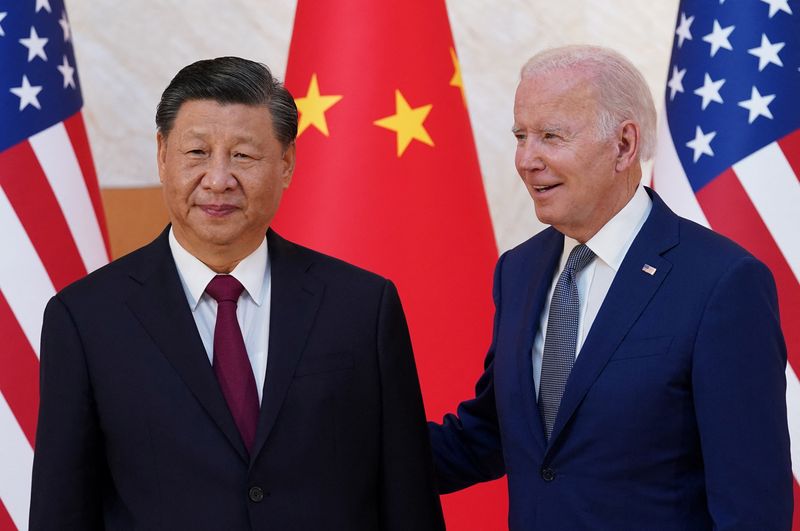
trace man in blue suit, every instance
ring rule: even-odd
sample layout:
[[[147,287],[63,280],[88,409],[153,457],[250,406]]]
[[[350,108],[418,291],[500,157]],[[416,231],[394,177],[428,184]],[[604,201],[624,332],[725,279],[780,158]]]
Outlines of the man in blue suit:
[[[264,65],[236,57],[199,61],[181,70],[165,90],[157,111],[158,167],[171,224],[154,242],[114,262],[61,291],[47,304],[42,335],[40,409],[32,483],[30,530],[299,531],[439,531],[444,527],[434,481],[423,407],[408,332],[397,292],[390,281],[283,239],[269,227],[294,170],[297,111],[291,95]]]
[[[785,347],[780,328],[774,280],[767,268],[735,243],[671,212],[654,191],[641,187],[641,161],[653,156],[656,115],[647,84],[632,64],[618,53],[598,47],[573,46],[543,51],[525,64],[515,98],[513,131],[517,139],[516,167],[534,202],[537,218],[552,226],[500,257],[494,279],[495,316],[493,338],[474,398],[460,404],[456,415],[446,415],[442,424],[429,424],[440,489],[446,493],[507,474],[509,497],[509,530],[790,530],[792,510],[792,482],[785,400]]]

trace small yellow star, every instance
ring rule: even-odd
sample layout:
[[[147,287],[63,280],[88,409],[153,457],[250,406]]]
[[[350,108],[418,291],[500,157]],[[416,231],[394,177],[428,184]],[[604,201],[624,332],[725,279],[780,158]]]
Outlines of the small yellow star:
[[[396,114],[378,120],[373,123],[378,126],[397,132],[397,153],[400,158],[412,140],[417,140],[430,146],[434,145],[433,141],[424,127],[424,122],[432,108],[432,104],[412,109],[399,90],[395,90],[396,102]]]
[[[295,100],[300,116],[297,136],[299,137],[308,127],[312,125],[320,131],[324,136],[329,136],[329,132],[325,116],[325,112],[342,99],[343,95],[328,95],[324,96],[320,95],[317,77],[315,72],[311,78],[308,90],[305,97],[297,98]]]
[[[465,92],[461,73],[460,64],[456,55],[454,48],[451,47],[450,50],[451,58],[453,63],[454,71],[453,75],[450,81],[449,85],[460,89],[463,103],[466,107],[466,103]]]

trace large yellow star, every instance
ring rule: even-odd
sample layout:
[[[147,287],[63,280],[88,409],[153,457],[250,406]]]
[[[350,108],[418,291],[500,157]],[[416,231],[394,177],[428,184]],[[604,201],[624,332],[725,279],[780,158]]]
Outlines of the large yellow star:
[[[460,89],[462,97],[462,100],[466,107],[466,103],[465,92],[461,73],[460,64],[454,49],[451,46],[450,50],[451,58],[453,63],[454,71],[453,75],[450,81],[449,85]]]
[[[343,95],[321,95],[319,89],[317,77],[315,72],[311,78],[308,90],[305,97],[297,98],[295,100],[300,116],[297,136],[299,137],[308,127],[312,125],[320,131],[324,136],[329,136],[329,132],[327,122],[325,116],[325,112],[342,99]]]
[[[426,105],[416,108],[411,108],[407,101],[399,90],[395,90],[396,102],[396,114],[380,119],[373,123],[377,126],[397,132],[397,153],[400,158],[412,140],[417,140],[430,146],[434,145],[433,141],[424,127],[424,122],[432,108],[432,104]]]

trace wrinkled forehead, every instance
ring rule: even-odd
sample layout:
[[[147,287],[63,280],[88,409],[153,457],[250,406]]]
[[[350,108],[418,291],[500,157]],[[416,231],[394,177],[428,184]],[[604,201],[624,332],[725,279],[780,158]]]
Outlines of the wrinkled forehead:
[[[240,142],[255,142],[267,140],[274,137],[271,115],[268,109],[261,105],[222,102],[206,99],[198,99],[185,101],[179,109],[169,136],[178,140],[201,139],[225,139]]]
[[[555,66],[538,71],[528,72],[523,71],[517,89],[517,94],[520,94],[520,90],[530,96],[531,92],[553,97],[568,97],[575,95],[597,99],[599,92],[599,78],[597,74],[588,68],[577,65]]]
[[[514,109],[515,120],[545,115],[558,114],[568,116],[577,115],[581,116],[588,115],[596,116],[599,109],[599,91],[592,76],[582,71],[572,68],[561,68],[522,77],[515,94]]]

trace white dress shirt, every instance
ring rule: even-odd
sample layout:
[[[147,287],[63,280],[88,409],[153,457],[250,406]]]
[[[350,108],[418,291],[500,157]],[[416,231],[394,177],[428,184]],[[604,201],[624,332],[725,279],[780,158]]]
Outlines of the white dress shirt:
[[[237,303],[237,319],[242,332],[247,352],[253,372],[260,402],[262,397],[267,365],[270,313],[271,279],[266,237],[257,249],[241,261],[230,274],[245,287]],[[217,309],[217,302],[205,292],[207,285],[215,277],[216,273],[181,246],[170,228],[169,243],[186,297],[209,360],[213,365],[213,340]]]
[[[576,352],[577,357],[618,270],[627,252],[648,216],[652,207],[652,202],[643,187],[640,185],[631,200],[585,244],[597,255],[586,267],[577,274],[576,282],[580,303]],[[543,351],[548,321],[550,305],[557,280],[564,268],[570,253],[580,242],[565,236],[564,248],[559,265],[552,280],[550,290],[540,318],[540,322],[532,349],[534,379],[537,396],[539,392]]]

